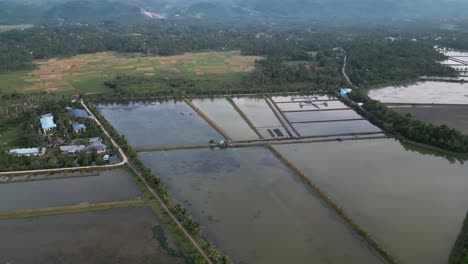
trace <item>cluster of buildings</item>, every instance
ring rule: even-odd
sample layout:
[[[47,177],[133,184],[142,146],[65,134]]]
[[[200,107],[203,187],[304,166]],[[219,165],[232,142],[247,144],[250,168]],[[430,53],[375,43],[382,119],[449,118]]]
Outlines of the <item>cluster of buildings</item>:
[[[48,146],[52,148],[59,148],[62,155],[66,155],[75,156],[82,152],[92,152],[98,154],[104,154],[107,150],[107,146],[103,143],[101,138],[96,137],[89,139],[86,145],[63,145],[64,141],[59,139],[52,141]],[[52,135],[57,126],[54,120],[54,116],[50,113],[40,116],[40,131],[46,136]],[[18,156],[43,156],[46,152],[46,148],[22,148],[18,149],[13,149],[7,152],[8,154]],[[75,109],[67,108],[69,114],[73,116],[78,120],[81,120],[87,118],[91,118],[87,112],[87,111],[80,109]],[[86,125],[74,120],[71,125],[75,133],[80,133],[86,131]],[[108,161],[109,156],[105,154],[104,159]]]

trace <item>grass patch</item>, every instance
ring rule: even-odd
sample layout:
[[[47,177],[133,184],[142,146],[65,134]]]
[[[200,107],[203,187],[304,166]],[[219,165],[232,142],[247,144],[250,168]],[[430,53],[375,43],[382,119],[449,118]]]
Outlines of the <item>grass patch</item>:
[[[42,92],[54,92],[66,94],[72,94],[103,93],[109,91],[103,84],[108,77],[117,74],[126,74],[132,76],[142,76],[167,79],[195,79],[238,80],[244,74],[254,70],[255,61],[261,58],[257,56],[242,56],[239,51],[213,52],[188,53],[170,56],[143,56],[139,54],[122,54],[106,52],[79,55],[66,58],[57,58],[46,60],[36,61],[37,68],[30,71],[9,72],[0,74],[0,91],[11,93],[15,91],[27,93]]]
[[[136,207],[145,206],[144,200],[135,200],[133,201],[127,201],[115,202],[92,204],[82,204],[70,206],[57,207],[45,208],[34,209],[20,210],[0,212],[0,219],[23,218],[50,215],[70,213],[75,213],[89,211],[97,211],[118,208]]]

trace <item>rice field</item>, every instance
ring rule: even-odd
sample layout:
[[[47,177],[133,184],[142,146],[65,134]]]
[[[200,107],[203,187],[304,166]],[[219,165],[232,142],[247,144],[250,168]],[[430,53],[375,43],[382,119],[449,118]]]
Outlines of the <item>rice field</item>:
[[[0,74],[0,89],[5,92],[52,92],[75,93],[97,93],[106,91],[104,81],[111,76],[120,73],[136,76],[142,76],[159,78],[198,79],[215,79],[236,78],[255,69],[255,60],[262,58],[257,56],[242,56],[239,51],[229,51],[225,52],[211,52],[189,53],[171,56],[144,56],[140,54],[121,54],[109,52],[103,52],[92,54],[86,54],[74,56],[67,58],[58,58],[36,61],[37,69],[30,71],[22,71]]]

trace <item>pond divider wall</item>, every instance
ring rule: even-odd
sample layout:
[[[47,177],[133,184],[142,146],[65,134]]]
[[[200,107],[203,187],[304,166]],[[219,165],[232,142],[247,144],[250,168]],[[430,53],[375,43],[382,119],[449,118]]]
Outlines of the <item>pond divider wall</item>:
[[[295,128],[287,117],[279,107],[275,101],[273,100],[272,99],[270,95],[269,97],[272,103],[278,111],[283,118],[288,124],[297,136],[299,138],[303,137],[302,136],[296,128]]]
[[[245,114],[237,105],[232,99],[231,97],[226,97],[226,98],[231,104],[234,108],[245,121],[253,131],[257,134],[260,139],[262,139],[264,138],[256,127],[251,121]]]
[[[278,108],[274,106],[274,103],[269,97],[265,96],[264,99],[276,117],[280,122],[289,135],[290,137],[294,137],[296,138],[300,136],[300,135],[296,133],[298,135],[294,136],[290,128],[291,127],[292,129],[292,126],[287,121],[283,120],[284,118],[277,112],[281,112]]]
[[[331,120],[327,120],[309,121],[304,121],[290,122],[293,124],[301,124],[318,123],[336,122],[344,122],[355,121],[368,120],[364,118],[355,118],[353,119],[347,119]]]
[[[139,206],[146,206],[144,200],[133,200],[127,201],[112,202],[92,204],[86,203],[69,206],[55,207],[42,208],[34,209],[26,209],[0,212],[0,219],[5,219],[18,218],[38,216],[59,214],[70,213],[74,213],[88,211],[92,211],[105,210],[117,208],[123,208]]]
[[[331,111],[336,111],[349,110],[353,110],[350,108],[337,108],[333,109],[323,109],[307,110],[291,110],[281,111],[285,113],[289,113],[306,112],[314,112]]]
[[[279,159],[288,167],[294,171],[307,185],[311,187],[328,206],[339,215],[340,215],[349,226],[363,239],[367,242],[370,248],[378,254],[386,263],[390,263],[394,264],[398,263],[397,259],[387,250],[362,227],[358,224],[335,202],[332,199],[307,177],[306,177],[304,173],[292,163],[271,145],[267,145],[267,148]]]
[[[202,110],[190,101],[191,100],[184,99],[185,102],[201,117],[212,127],[220,134],[225,138],[223,139],[231,140],[233,139],[221,128],[221,127],[216,124],[214,120],[213,120]]]
[[[35,175],[32,174],[28,175],[25,179],[17,180],[14,179],[17,178],[22,177],[17,175],[16,176],[7,176],[9,179],[5,181],[0,181],[0,184],[8,184],[19,183],[30,182],[45,181],[49,180],[68,179],[86,178],[89,177],[96,177],[100,175],[99,173],[96,173],[92,174],[85,175],[71,176],[67,176],[67,175],[59,177],[46,177],[37,179],[33,179],[29,178]]]

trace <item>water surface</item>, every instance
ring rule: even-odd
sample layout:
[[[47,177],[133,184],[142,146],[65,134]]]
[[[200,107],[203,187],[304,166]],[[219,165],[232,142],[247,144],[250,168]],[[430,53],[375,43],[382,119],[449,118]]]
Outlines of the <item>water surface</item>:
[[[299,112],[295,112],[285,113],[286,117],[288,118],[290,122],[295,122],[318,121],[334,120],[353,119],[363,118],[353,110],[334,110],[332,111],[315,111]]]
[[[230,136],[234,139],[237,140],[258,139],[258,135],[254,132],[244,120],[236,111],[232,105],[224,98],[216,98],[214,99],[194,99],[193,103],[203,110],[206,114]]]
[[[189,106],[182,102],[172,102],[161,103],[157,102],[149,103],[108,104],[100,104],[98,107],[102,114],[121,134],[125,135],[129,142],[134,147],[166,146],[175,145],[205,144],[212,140],[217,140],[224,139],[193,110]]]
[[[165,181],[173,197],[180,202],[206,227],[205,232],[208,239],[224,252],[231,256],[235,263],[275,264],[294,263],[378,263],[378,261],[365,245],[347,228],[339,217],[325,206],[305,184],[266,149],[258,147],[249,148],[186,150],[140,153],[140,157]]]
[[[391,108],[399,113],[406,114],[410,114],[414,117],[420,120],[424,121],[429,122],[435,125],[446,125],[449,127],[457,129],[463,133],[468,134],[468,106],[439,106],[417,107],[397,107]]]
[[[381,132],[381,129],[373,125],[367,120],[359,120],[357,121],[346,121],[336,122],[314,123],[297,123],[292,125],[299,131],[299,133],[303,136],[331,135],[338,134],[362,133],[371,132]]]
[[[368,140],[274,146],[297,166],[316,184],[350,214],[353,219],[367,230],[399,259],[404,263],[444,264],[448,262],[448,256],[460,230],[468,208],[468,166],[450,162],[445,158],[421,154],[417,152],[408,151],[394,139],[376,139]]]
[[[429,82],[420,82],[416,84],[405,87],[399,87],[393,86],[377,89],[370,90],[369,95],[372,99],[378,100],[385,103],[404,103],[445,104],[468,104],[468,84],[453,83],[447,82]]]
[[[123,208],[100,211],[16,219],[0,220],[0,263],[43,264],[57,263],[78,264],[109,264],[124,263],[147,264],[153,263],[164,264],[180,264],[185,263],[180,259],[169,255],[153,237],[152,228],[162,223],[151,208],[143,208]],[[170,234],[166,231],[166,235],[172,244]]]
[[[136,199],[141,196],[141,192],[125,170],[115,169],[116,170],[97,171],[88,174],[96,176],[80,177],[73,177],[66,179],[52,179],[55,177],[64,177],[62,173],[36,175],[38,179],[43,179],[47,176],[49,180],[34,181],[28,182],[6,183],[0,184],[0,211],[62,206],[74,205],[82,203],[95,203],[132,200]],[[18,179],[16,177],[12,180]]]

